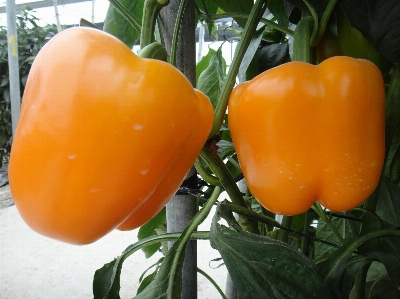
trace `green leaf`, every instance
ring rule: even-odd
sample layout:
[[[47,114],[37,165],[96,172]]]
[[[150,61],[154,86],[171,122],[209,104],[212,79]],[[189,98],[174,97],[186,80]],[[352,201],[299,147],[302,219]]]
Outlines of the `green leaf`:
[[[226,75],[226,64],[225,60],[222,55],[222,45],[212,56],[207,67],[199,76],[197,84],[197,88],[201,91],[208,96],[214,108],[216,105],[220,94],[221,94],[223,82]]]
[[[380,53],[393,63],[400,64],[400,18],[398,17],[400,14],[400,2],[397,0],[375,1],[368,0],[356,1],[339,0],[338,3],[346,16],[348,16],[352,26],[359,30],[376,48]]]
[[[186,227],[177,241],[174,242],[173,245],[168,252],[154,279],[141,293],[134,297],[136,299],[163,298],[181,298],[182,278],[182,268],[185,254],[184,253],[186,245],[190,237],[196,235],[195,229],[207,216],[214,205],[221,191],[221,188],[216,187],[211,197],[199,212],[194,217]]]
[[[218,6],[215,4],[213,0],[196,0],[196,4],[200,11],[205,14],[207,15],[216,14],[218,10]],[[206,26],[208,29],[209,35],[211,35],[214,27],[215,26],[215,22],[213,21],[206,21]]]
[[[394,226],[400,227],[400,187],[385,177],[381,178],[381,179],[377,189],[377,197],[376,206],[375,210],[377,215],[383,220],[389,223]]]
[[[155,278],[158,272],[159,268],[157,266],[156,269],[151,273],[145,277],[141,279],[140,278],[140,283],[139,287],[137,291],[137,294],[140,294]]]
[[[267,70],[277,66],[287,61],[288,59],[289,48],[288,43],[272,43],[274,44],[267,45],[261,48],[260,51],[260,57],[259,62],[260,68],[260,72],[263,72]]]
[[[229,207],[224,204],[220,204],[217,213],[214,217],[210,234],[211,245],[219,251],[237,289],[241,298],[333,298],[327,286],[319,275],[315,266],[309,259],[299,252],[286,244],[271,238],[252,234],[242,230],[236,222]],[[220,216],[224,218],[230,226],[229,228],[218,223]]]
[[[268,8],[277,20],[279,25],[280,25],[285,28],[288,28],[289,24],[289,18],[290,10],[288,11],[287,5],[288,5],[286,1],[276,0],[269,0],[268,3]]]
[[[140,36],[140,32],[136,31],[129,23],[115,8],[112,4],[110,4],[104,21],[104,26],[103,30],[113,35],[118,38],[123,42],[130,48],[138,41]],[[139,20],[142,19],[144,3],[145,0],[120,0],[120,3],[132,14]]]
[[[343,282],[342,278],[350,266],[355,266],[354,271],[358,270],[356,266],[360,267],[365,265],[365,261],[361,261],[359,256],[354,256],[353,254],[357,249],[359,254],[371,260],[375,260],[384,263],[393,282],[399,286],[398,280],[400,279],[400,272],[399,273],[400,264],[398,251],[400,239],[400,231],[392,229],[383,229],[370,231],[368,228],[369,233],[361,234],[357,239],[347,243],[333,253],[323,262],[319,264],[321,271],[321,273],[333,294],[334,294],[340,298],[343,290]],[[375,222],[374,227],[378,224]],[[391,275],[399,275],[396,277]],[[391,267],[390,272],[388,267]],[[363,224],[368,222],[366,220]]]
[[[217,5],[225,12],[228,14],[231,13],[241,13],[250,14],[252,8],[254,4],[253,0],[214,0],[213,2]],[[237,23],[244,29],[247,19],[239,18],[234,18]]]
[[[354,239],[358,233],[353,230],[350,221],[343,218],[331,217],[331,221],[344,240],[348,241]],[[339,241],[335,235],[326,223],[321,219],[319,219],[316,231],[316,237],[325,241],[339,245],[340,245]],[[331,255],[337,248],[330,246],[330,245],[318,242],[315,242],[315,247],[314,256],[315,260],[323,259]]]
[[[341,298],[349,298],[352,290],[354,286],[355,279],[357,274],[364,266],[368,266],[372,261],[373,259],[371,257],[359,256],[354,256],[348,264],[341,278],[340,284],[341,290]]]
[[[83,27],[87,27],[97,29],[99,29],[95,24],[83,18],[81,18],[79,22],[79,25]]]
[[[196,68],[196,87],[198,84],[198,79],[200,75],[209,65],[211,59],[216,52],[215,50],[209,47],[209,50],[206,56],[202,57],[202,59],[197,63]]]
[[[246,76],[246,72],[251,62],[259,47],[261,39],[262,38],[265,27],[266,26],[261,26],[260,28],[256,30],[252,39],[250,42],[245,54],[242,60],[240,65],[238,74],[239,82],[243,82],[247,80]]]
[[[138,239],[139,241],[151,236],[156,235],[157,235],[157,229],[162,228],[160,227],[165,227],[166,223],[166,210],[164,207],[159,213],[148,222],[140,227],[140,228],[138,232]],[[157,243],[159,244],[154,244],[150,246],[147,246],[142,249],[145,254],[146,258],[150,257],[160,249],[161,245],[161,243]]]
[[[231,155],[235,153],[235,151],[233,143],[229,141],[225,140],[220,140],[217,144],[218,148],[218,152],[221,158],[221,159],[225,159],[226,157]]]
[[[93,291],[94,299],[120,299],[119,295],[120,285],[120,277],[123,263],[128,257],[141,248],[162,242],[179,239],[181,237],[181,233],[168,233],[168,234],[153,236],[147,238],[127,247],[120,256],[116,258],[111,262],[96,270],[93,281]],[[208,232],[193,232],[191,236],[192,239],[209,239]],[[156,296],[144,297],[142,298],[161,298]],[[164,268],[163,272],[165,275],[166,271]],[[174,244],[180,243],[177,240]],[[169,261],[169,267],[172,262]],[[163,288],[161,291],[165,291]]]
[[[367,283],[366,288],[366,298],[371,299],[390,299],[399,298],[396,293],[396,290],[394,289],[390,279],[388,276],[379,279],[375,281]]]
[[[122,265],[122,257],[118,257],[109,263],[106,264],[100,269],[95,272],[93,283],[93,292],[94,298],[103,299],[115,299],[119,298],[120,280],[120,273]],[[118,266],[121,265],[121,267]]]
[[[387,94],[386,101],[385,119],[386,123],[386,139],[387,157],[386,166],[384,172],[387,177],[393,182],[400,186],[400,66],[396,66],[393,71],[393,73]]]

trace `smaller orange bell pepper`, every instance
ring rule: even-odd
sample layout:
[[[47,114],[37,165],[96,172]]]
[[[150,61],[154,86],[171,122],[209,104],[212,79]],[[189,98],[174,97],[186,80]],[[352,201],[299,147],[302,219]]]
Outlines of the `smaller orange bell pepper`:
[[[285,215],[295,215],[305,212],[316,200],[332,211],[345,211],[358,206],[371,195],[379,181],[384,159],[384,122],[385,92],[382,76],[378,68],[370,61],[337,56],[326,60],[317,66],[301,62],[290,62],[264,72],[249,82],[244,83],[235,88],[229,100],[228,113],[230,130],[245,179],[252,194],[265,208],[275,213]]]

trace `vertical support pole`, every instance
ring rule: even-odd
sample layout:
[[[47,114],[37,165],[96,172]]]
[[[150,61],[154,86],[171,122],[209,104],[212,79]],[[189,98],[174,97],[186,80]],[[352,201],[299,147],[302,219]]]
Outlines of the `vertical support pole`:
[[[20,112],[21,99],[20,88],[19,66],[18,49],[17,31],[16,22],[16,11],[15,0],[7,0],[6,3],[7,27],[8,54],[8,59],[10,86],[11,118],[12,116],[12,131],[14,136],[17,125]]]
[[[55,13],[57,27],[57,31],[60,32],[61,32],[61,28],[59,15],[58,11],[57,0],[53,0],[53,2]]]
[[[201,60],[202,56],[202,51],[204,40],[205,29],[203,25],[204,24],[200,24],[199,31],[198,49],[197,62],[199,62]]]
[[[176,61],[177,67],[189,80],[195,87],[196,48],[195,31],[195,0],[187,0],[178,40]],[[182,232],[186,226],[198,211],[198,205],[196,197],[189,195],[175,195],[167,205],[167,232]],[[183,268],[182,295],[182,299],[197,299],[197,245],[196,241],[189,241],[186,247]],[[175,22],[180,2],[180,0],[171,0],[169,4],[161,10],[161,20],[164,38],[167,51],[170,51]],[[193,168],[186,177],[187,179],[197,174]]]
[[[92,0],[92,10],[91,21],[94,25],[94,21],[95,7],[95,0]]]

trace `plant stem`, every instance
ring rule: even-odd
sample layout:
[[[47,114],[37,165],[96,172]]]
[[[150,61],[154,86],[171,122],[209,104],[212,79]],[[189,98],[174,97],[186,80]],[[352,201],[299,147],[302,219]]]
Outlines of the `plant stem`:
[[[293,61],[301,61],[310,63],[312,60],[311,50],[310,43],[310,29],[312,25],[313,19],[310,15],[301,19],[296,28],[294,34],[293,57]]]
[[[247,207],[246,203],[239,189],[229,171],[226,166],[217,154],[214,155],[207,150],[209,149],[203,148],[200,153],[200,157],[207,163],[210,168],[218,178],[221,184],[227,192],[231,199],[233,203],[243,207]]]
[[[201,210],[197,214],[192,220],[182,234],[182,238],[176,250],[176,254],[175,254],[173,263],[172,265],[168,283],[168,288],[167,299],[175,299],[171,296],[173,296],[174,279],[177,273],[178,269],[179,260],[184,252],[186,245],[192,234],[201,223],[202,223],[209,213],[211,209],[217,201],[219,195],[221,191],[221,187],[215,187],[215,188],[210,198]]]
[[[289,230],[280,230],[278,235],[277,239],[285,243],[287,243],[288,242]],[[282,226],[286,228],[290,229],[290,228],[292,221],[293,217],[291,216],[283,216],[281,227]]]
[[[365,298],[366,282],[367,273],[370,266],[370,264],[368,264],[359,269],[355,276],[354,286],[355,290],[355,294],[354,298],[358,299],[362,299]]]
[[[307,211],[306,210],[305,217],[303,231],[303,235],[301,238],[301,244],[300,248],[302,253],[306,256],[308,251],[309,239],[304,235],[308,235],[308,230],[310,223],[310,213]]]
[[[109,1],[114,7],[128,22],[131,25],[135,28],[135,30],[139,32],[140,33],[142,29],[142,25],[141,25],[139,20],[132,14],[117,0],[109,0]]]
[[[237,74],[242,60],[244,56],[258,24],[264,12],[267,7],[267,0],[257,0],[252,9],[249,18],[243,31],[243,34],[236,48],[235,55],[231,65],[228,73],[223,84],[222,92],[218,101],[216,105],[214,116],[214,121],[210,136],[214,136],[220,129],[223,122],[226,111],[228,100],[231,92],[234,86]]]
[[[309,43],[308,47],[309,47],[314,44],[315,40],[317,39],[318,31],[318,16],[314,8],[308,0],[304,0],[305,3],[309,9],[313,20],[312,26],[313,28]]]
[[[223,292],[216,282],[212,279],[209,275],[199,268],[197,268],[197,272],[203,275],[206,279],[210,281],[212,285],[216,288],[218,292],[223,299],[228,299]]]
[[[316,38],[315,39],[311,44],[311,46],[316,46],[322,36],[326,30],[326,28],[328,24],[329,19],[336,5],[337,1],[338,0],[329,0],[328,4],[325,10],[321,19],[320,25],[318,29],[318,33]]]
[[[154,41],[154,34],[157,17],[161,9],[169,3],[169,0],[145,0],[144,4],[142,22],[142,26],[140,42],[140,47],[141,49],[148,45]]]
[[[200,153],[200,157],[207,163],[210,168],[218,178],[221,184],[224,188],[228,194],[233,203],[243,207],[248,208],[246,203],[241,193],[232,176],[224,163],[218,155],[210,153],[207,148],[203,148]],[[238,221],[242,228],[250,232],[256,233],[258,230],[257,223],[253,221],[242,215],[240,215]]]
[[[281,227],[280,223],[276,221],[276,220],[272,218],[256,212],[247,208],[234,204],[229,203],[228,205],[232,211],[238,214],[244,215],[260,221],[261,222],[265,222],[269,223],[273,226],[277,227]]]
[[[339,241],[342,246],[343,244],[344,246],[345,242],[343,238],[337,230],[336,228],[331,221],[329,217],[328,218],[321,206],[317,201],[312,207],[312,208],[321,219],[328,225]]]
[[[213,176],[209,171],[205,168],[200,160],[200,156],[199,158],[197,158],[194,164],[195,168],[198,173],[206,182],[207,183],[214,186],[222,186],[218,177]]]

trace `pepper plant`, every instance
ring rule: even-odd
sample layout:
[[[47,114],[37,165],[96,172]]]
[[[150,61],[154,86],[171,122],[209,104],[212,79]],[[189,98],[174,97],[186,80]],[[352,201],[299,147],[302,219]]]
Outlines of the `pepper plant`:
[[[172,152],[182,154],[194,140],[189,125],[172,140],[165,156],[155,153],[163,162],[162,174],[153,177],[149,189],[143,176],[148,172],[135,167],[146,160],[146,153],[130,158],[126,153],[158,144],[156,130],[143,143],[131,142],[136,137],[129,130],[129,141],[118,143],[117,147],[126,162],[112,171],[122,179],[115,185],[118,192],[105,199],[99,189],[91,189],[98,178],[90,172],[94,166],[65,150],[78,133],[71,134],[67,127],[41,135],[41,123],[32,107],[36,104],[48,109],[47,100],[55,98],[53,93],[28,82],[31,89],[45,95],[40,99],[34,91],[28,94],[29,105],[19,126],[24,129],[17,135],[11,156],[10,180],[17,207],[29,225],[41,233],[68,242],[82,241],[80,236],[100,231],[95,237],[84,241],[93,241],[114,228],[132,228],[137,226],[136,211],[149,211],[139,230],[139,242],[130,246],[119,256],[95,272],[93,284],[94,298],[119,298],[121,268],[125,260],[141,249],[149,256],[161,248],[163,242],[175,240],[174,244],[156,266],[154,271],[143,279],[135,298],[181,298],[184,249],[189,239],[210,239],[210,245],[219,251],[241,298],[400,298],[400,217],[400,49],[399,2],[394,0],[379,3],[371,1],[266,0],[246,1],[197,0],[196,15],[202,25],[212,30],[215,19],[230,17],[241,27],[234,58],[227,72],[220,50],[212,52],[199,62],[196,72],[197,88],[208,97],[214,113],[214,119],[202,144],[189,150],[198,158],[190,157],[198,172],[197,189],[182,187],[180,191],[198,194],[200,210],[182,233],[157,234],[157,229],[165,225],[165,211],[161,208],[171,197],[173,192],[161,192],[170,185],[176,191],[191,163],[181,167]],[[130,57],[127,50],[140,39],[142,57],[149,59],[146,63],[136,57],[127,59],[126,68],[141,64],[143,73],[119,73],[123,67],[106,69],[111,63],[90,65],[127,82],[127,92],[110,98],[117,108],[113,115],[132,109],[122,99],[153,102],[158,86],[147,85],[140,97],[136,99],[129,87],[147,79],[146,72],[155,75],[145,63],[159,64],[160,73],[164,73],[164,63],[153,59],[166,60],[175,67],[178,37],[186,0],[181,1],[176,21],[171,49],[165,50],[159,13],[169,1],[111,1],[103,30],[112,34],[126,45],[95,29],[69,29],[68,33],[61,33],[55,42],[43,49],[43,54],[64,44],[70,35],[79,40],[79,47],[86,50],[85,41],[101,40],[117,52]],[[354,30],[363,36],[362,43],[385,61],[385,67],[380,69],[371,61],[357,59],[371,56],[343,50],[334,58],[336,51],[324,51],[326,60],[317,59],[317,47],[329,48],[324,39],[327,33],[358,47],[356,39],[345,40],[339,20],[345,14]],[[29,131],[37,129],[35,138],[51,138],[44,143],[53,159],[41,161],[43,175],[55,174],[57,165],[63,167],[58,188],[49,189],[38,181],[18,174],[29,162],[27,155],[35,142]],[[106,89],[87,78],[82,78],[75,85],[91,88],[99,97],[87,96],[87,100],[103,103]],[[187,95],[180,105],[195,105],[185,109],[195,117],[196,91],[179,82],[175,87],[185,86],[182,93]],[[72,84],[58,104],[71,110],[81,98],[71,95]],[[118,125],[109,132],[97,131],[96,117],[88,131],[113,142]],[[217,208],[209,231],[196,231],[197,226],[207,217],[215,204]],[[135,106],[131,114],[121,116],[125,124],[140,119],[140,109]],[[39,69],[54,69],[38,61],[34,79],[53,73]],[[33,191],[49,199],[34,206],[29,193]],[[87,175],[78,184],[67,175],[88,170]],[[64,123],[79,125],[80,112],[75,112]],[[86,213],[76,208],[90,203],[97,208]],[[243,194],[236,183],[244,178],[249,184]],[[93,57],[102,57],[101,43],[95,46]],[[173,101],[176,96],[165,86],[165,97]],[[225,191],[230,199],[218,202],[221,191]],[[126,189],[127,173],[134,182]],[[107,56],[107,61],[115,62],[120,56]],[[101,217],[111,210],[110,217],[103,221]],[[168,101],[160,116],[169,111]],[[158,169],[146,168],[152,176]],[[37,172],[31,163],[27,171]],[[61,217],[55,217],[52,207],[56,209]],[[92,158],[102,160],[101,152]],[[277,221],[277,214],[283,215],[282,221]],[[76,77],[66,72],[72,82]],[[84,190],[97,194],[88,196]],[[61,192],[61,200],[54,200]],[[222,298],[226,297],[218,286]]]

